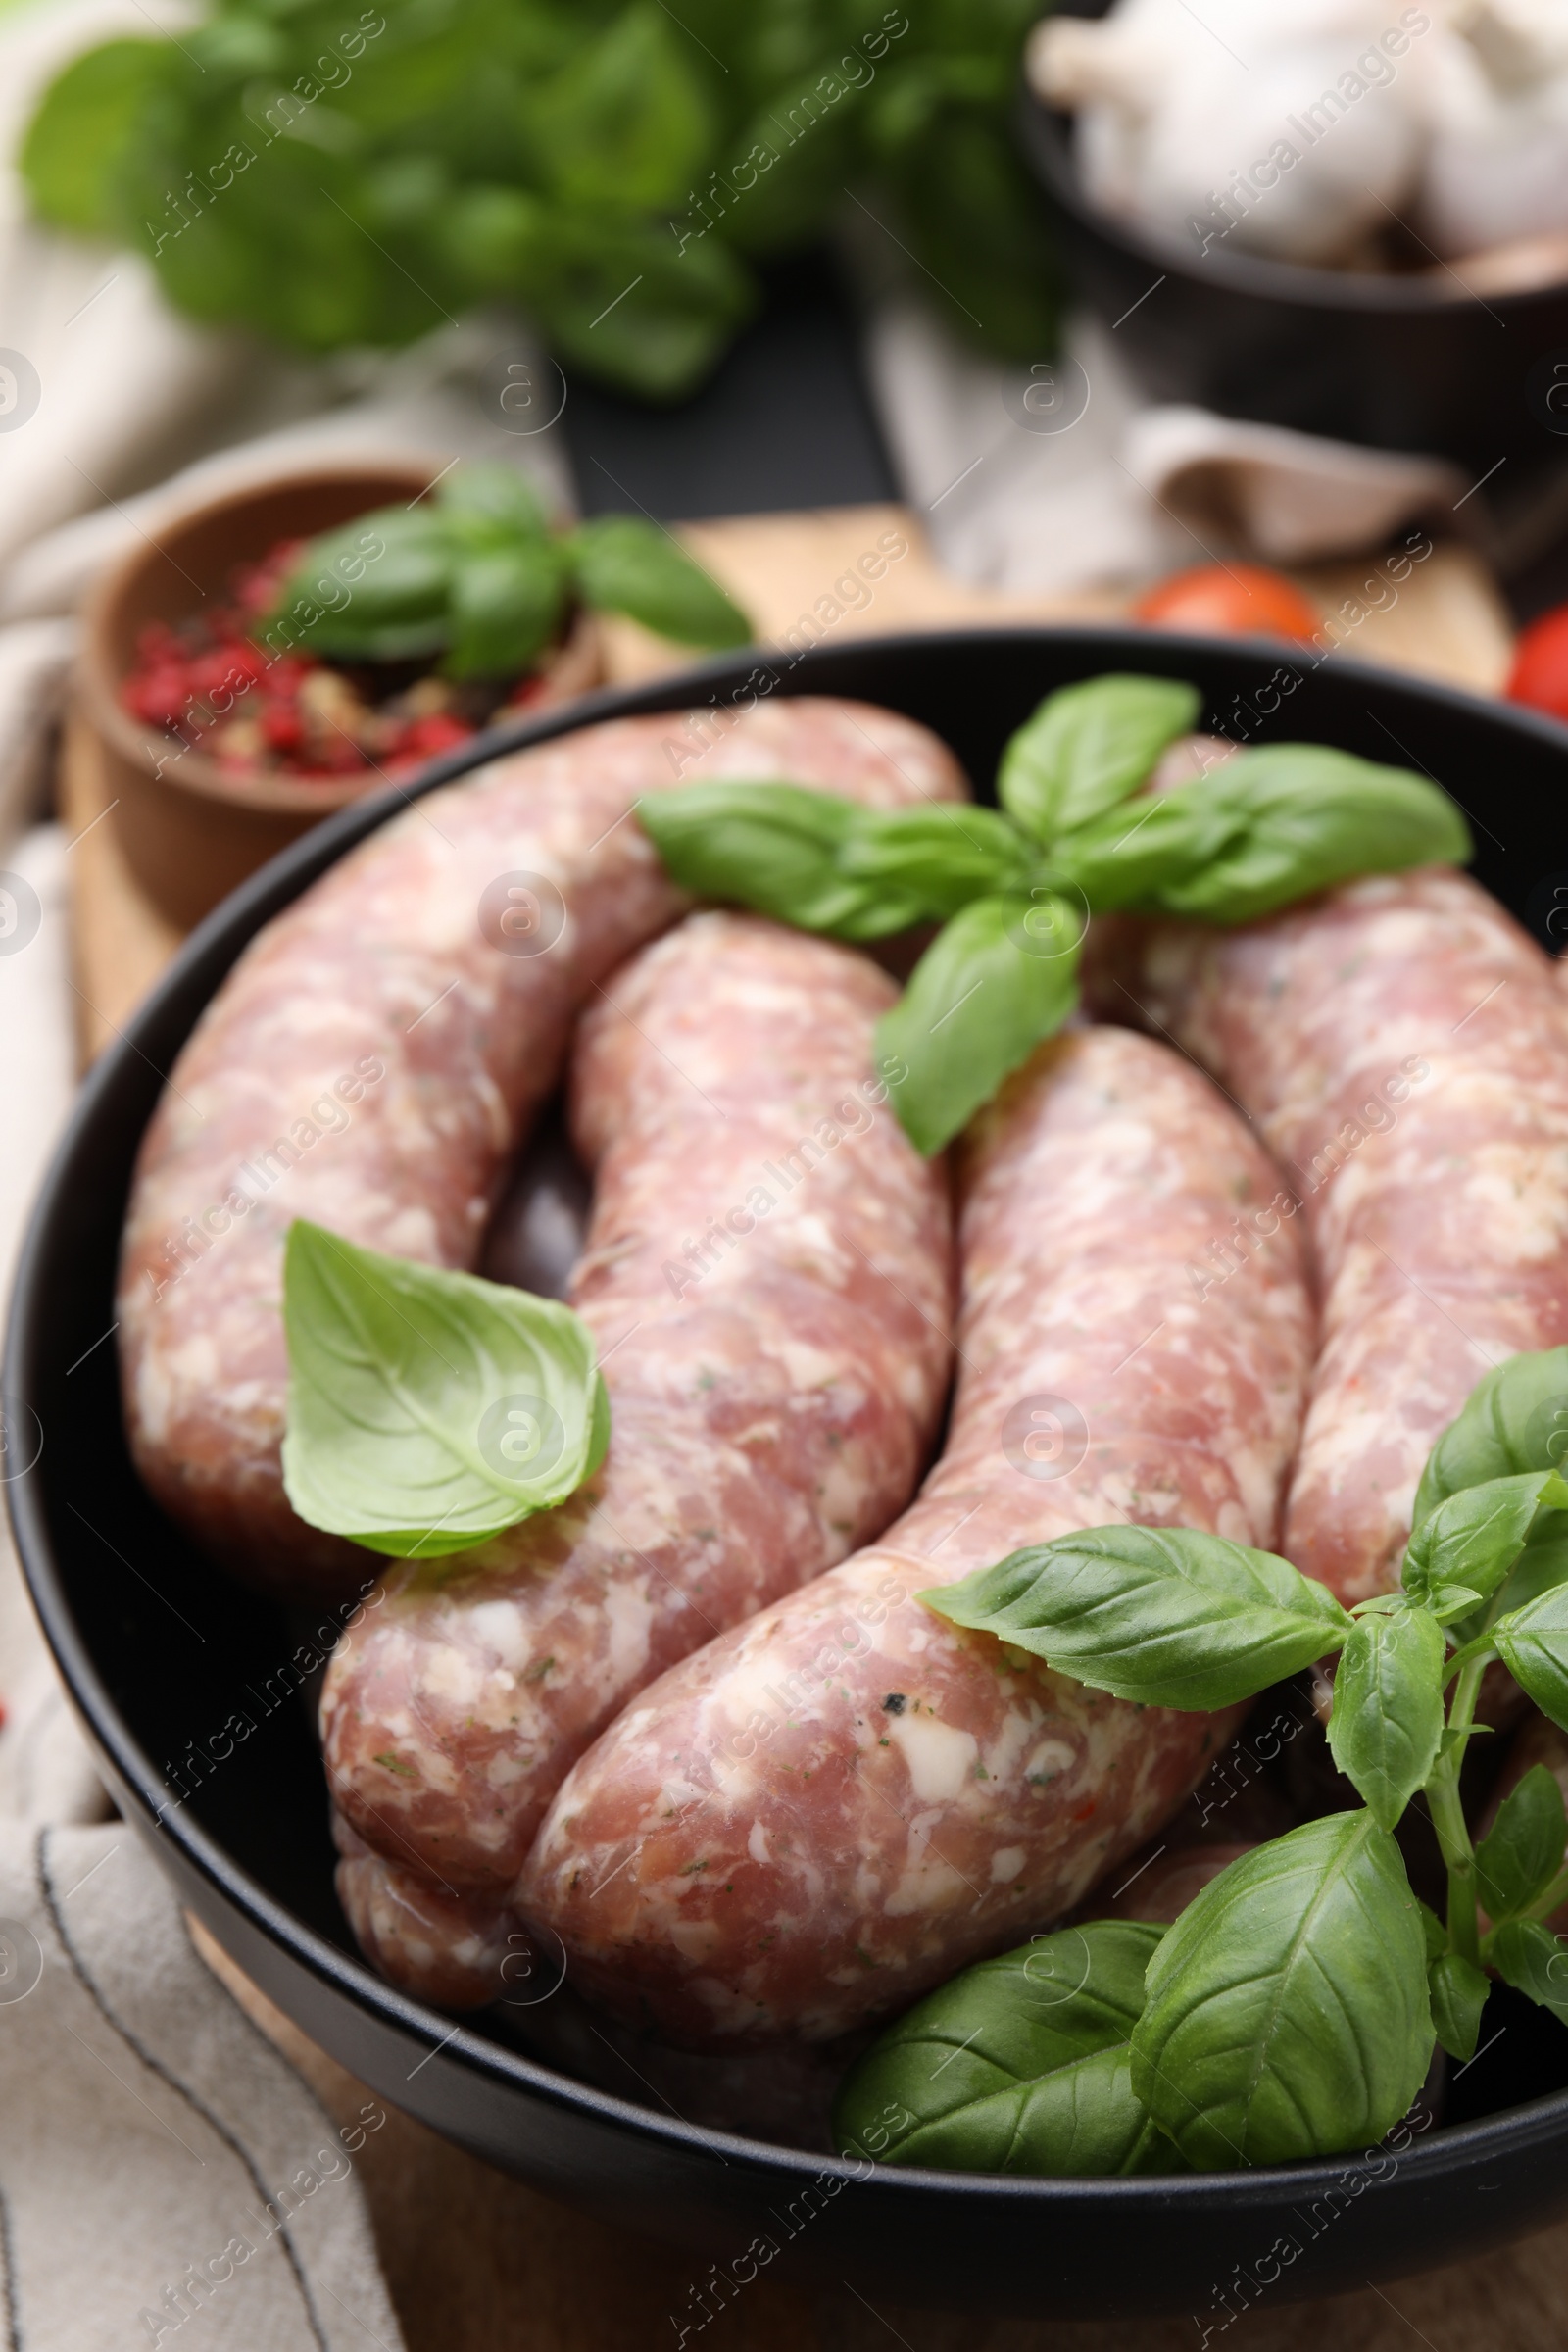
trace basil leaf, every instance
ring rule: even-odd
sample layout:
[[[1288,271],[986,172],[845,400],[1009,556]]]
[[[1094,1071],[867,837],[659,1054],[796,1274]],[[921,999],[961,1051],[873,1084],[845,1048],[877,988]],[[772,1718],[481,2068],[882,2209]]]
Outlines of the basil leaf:
[[[1568,1530],[1558,1512],[1544,1516],[1541,1525],[1531,1538],[1507,1581],[1504,1598],[1510,1610],[1516,1609],[1568,1581]]]
[[[1133,674],[1108,674],[1060,690],[1046,699],[1004,747],[997,781],[999,803],[1027,832],[1047,842],[1100,815],[1145,784],[1166,745],[1193,728],[1202,707],[1200,693],[1185,683]]]
[[[1501,1925],[1487,1938],[1483,1954],[1510,1985],[1568,2024],[1568,1945],[1540,1921],[1515,1919]]]
[[[600,1465],[609,1440],[609,1402],[587,1327],[566,1307],[520,1291],[364,1250],[315,1224],[297,1218],[289,1228],[284,1255],[283,1309],[290,1372],[282,1471],[289,1501],[306,1522],[394,1557],[434,1557],[475,1546],[533,1512],[562,1502]]]
[[[138,145],[147,111],[156,108],[170,78],[171,44],[142,38],[117,38],[74,58],[50,85],[26,132],[19,160],[37,215],[57,227],[116,241],[119,185],[126,159]]]
[[[1132,2087],[1195,2169],[1288,2163],[1375,2144],[1404,2113],[1424,2080],[1433,2044],[1422,1924],[1396,1844],[1363,1810],[1315,1820],[1241,1857],[1202,1889],[1170,1929],[1148,1966],[1146,2006],[1132,2036]]]
[[[753,632],[747,616],[710,576],[692,561],[665,532],[636,516],[612,514],[582,524],[564,543],[580,597],[593,609],[624,613],[662,637],[701,648],[725,648],[749,643]]]
[[[1556,1511],[1568,1506],[1568,1484],[1553,1470],[1543,1470],[1491,1479],[1452,1494],[1428,1515],[1410,1538],[1400,1578],[1407,1592],[1423,1597],[1450,1585],[1468,1588],[1474,1600],[1482,1600],[1497,1590],[1520,1556],[1541,1508]]]
[[[650,796],[638,803],[638,817],[675,882],[698,897],[745,905],[795,926],[854,941],[872,940],[906,928],[920,918],[924,902],[882,882],[848,879],[841,870],[841,851],[868,812],[845,800],[789,783],[713,782]]]
[[[1153,893],[1153,905],[1162,911],[1228,925],[1243,924],[1349,877],[1435,862],[1466,863],[1473,852],[1468,827],[1453,802],[1427,779],[1318,745],[1264,746],[1241,754],[1180,792],[1218,799],[1243,822],[1230,845],[1192,875],[1164,884]]]
[[[1128,1922],[1101,1921],[1056,1933],[964,1971],[901,2018],[849,2069],[833,2111],[835,2145],[848,2154],[871,2153],[882,2161],[946,2169],[1063,2176],[1108,2175],[1175,2169],[1179,2161],[1131,2090],[1126,2043],[1143,2003],[1144,1970],[1164,1930]]]
[[[1525,1909],[1546,1888],[1562,1867],[1568,1842],[1568,1819],[1559,1783],[1545,1765],[1534,1765],[1502,1801],[1492,1831],[1475,1851],[1479,1896],[1493,1922],[1498,1923]]]
[[[923,919],[945,920],[979,896],[1027,893],[1030,876],[1029,856],[1015,828],[994,810],[973,806],[945,805],[890,811],[860,810],[859,821],[845,834],[838,858],[840,873],[919,906]]]
[[[300,608],[315,609],[317,617],[305,624],[305,643],[311,653],[324,659],[400,660],[441,651],[448,638],[447,613],[451,580],[451,553],[441,519],[432,510],[381,509],[309,542],[288,575],[271,610],[259,624],[263,634],[287,619],[299,623]]]
[[[445,522],[461,532],[478,525],[499,533],[511,545],[550,538],[549,518],[537,489],[519,467],[500,461],[479,461],[463,464],[439,483],[434,494]]]
[[[1328,1740],[1336,1765],[1349,1778],[1382,1828],[1393,1831],[1410,1799],[1425,1784],[1437,1759],[1444,1729],[1443,1670],[1446,1646],[1441,1627],[1431,1612],[1417,1606],[1391,1615],[1376,1613],[1357,1619],[1345,1644],[1336,1673]]]
[[[1535,1599],[1497,1619],[1490,1635],[1503,1662],[1535,1703],[1560,1727],[1568,1729],[1568,1586],[1555,1585]]]
[[[1082,891],[1093,912],[1105,912],[1150,903],[1160,889],[1211,864],[1241,829],[1241,821],[1225,802],[1186,786],[1166,794],[1136,796],[1054,845],[1050,869],[1064,883]]]
[[[987,897],[973,901],[955,915],[920,958],[900,1001],[876,1025],[876,1050],[898,1116],[917,1148],[928,1155],[943,1148],[1042,1040],[1057,1031],[1078,1003],[1077,968],[1081,930],[1070,906],[1047,893],[1036,898]]]
[[[1418,1530],[1443,1500],[1459,1491],[1517,1473],[1568,1468],[1568,1347],[1517,1354],[1484,1376],[1433,1448],[1417,1488],[1412,1523]]]
[[[1115,1525],[1066,1536],[1014,1553],[996,1566],[918,1596],[927,1607],[957,1625],[987,1632],[1045,1658],[1061,1673],[1134,1702],[1193,1710],[1214,1710],[1250,1697],[1342,1644],[1353,1623],[1327,1590],[1276,1556],[1194,1530]]]
[[[528,122],[552,190],[564,197],[598,210],[611,189],[626,211],[676,212],[688,202],[692,181],[700,181],[717,133],[697,54],[672,20],[653,8],[632,6],[618,12],[546,84]]]
[[[1482,2016],[1492,1986],[1486,1974],[1472,1962],[1452,1950],[1446,1951],[1431,1964],[1428,1982],[1433,2023],[1439,2044],[1453,2058],[1467,2062],[1476,2052]]]
[[[530,668],[555,633],[564,601],[564,567],[548,540],[467,553],[454,564],[450,604],[450,644],[441,669],[452,679],[508,676]]]
[[[1425,1939],[1426,1954],[1429,1966],[1449,1948],[1446,1928],[1428,1905],[1418,1900],[1417,1907]]]

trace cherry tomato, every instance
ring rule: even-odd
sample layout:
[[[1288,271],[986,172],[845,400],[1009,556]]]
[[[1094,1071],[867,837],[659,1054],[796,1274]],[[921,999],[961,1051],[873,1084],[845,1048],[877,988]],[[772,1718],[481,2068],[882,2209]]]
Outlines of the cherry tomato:
[[[1551,610],[1526,627],[1518,640],[1512,671],[1505,691],[1508,697],[1568,721],[1568,604]]]
[[[1134,617],[1152,626],[1199,633],[1263,635],[1302,640],[1316,635],[1320,617],[1299,590],[1282,574],[1261,566],[1238,564],[1201,565],[1171,575],[1145,594],[1134,608]]]

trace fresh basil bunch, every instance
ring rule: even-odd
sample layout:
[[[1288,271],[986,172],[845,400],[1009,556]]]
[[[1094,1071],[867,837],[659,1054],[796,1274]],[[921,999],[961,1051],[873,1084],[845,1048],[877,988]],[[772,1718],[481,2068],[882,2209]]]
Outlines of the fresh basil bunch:
[[[664,531],[636,517],[612,514],[555,534],[532,487],[518,469],[500,462],[468,465],[446,477],[430,501],[377,510],[308,542],[260,625],[264,635],[279,632],[327,660],[394,662],[440,657],[442,672],[455,679],[508,676],[527,669],[556,636],[572,600],[599,611],[623,612],[664,637],[707,648],[747,643],[752,630],[745,614]]]
[[[1165,1931],[1104,1922],[1062,1932],[963,1973],[891,2028],[848,2075],[836,2109],[840,2147],[850,2147],[894,2104],[906,2120],[879,2151],[889,2159],[968,2169],[1118,2173],[1294,2162],[1376,2143],[1402,2115],[1425,2079],[1435,2040],[1461,2062],[1475,2053],[1491,1971],[1568,2023],[1568,1948],[1544,1923],[1568,1897],[1568,1824],[1557,1780],[1537,1765],[1510,1794],[1478,1850],[1463,1816],[1458,1785],[1486,1664],[1499,1657],[1545,1714],[1568,1730],[1568,1488],[1557,1466],[1568,1437],[1568,1347],[1516,1357],[1486,1376],[1429,1457],[1397,1592],[1346,1608],[1281,1558],[1192,1530],[1114,1525],[1056,1539],[921,1598],[938,1615],[1046,1660],[1056,1671],[1140,1705],[1207,1710],[1232,1706],[1317,1658],[1338,1652],[1329,1745],[1365,1808],[1311,1821],[1231,1863]],[[1448,1872],[1446,1921],[1416,1902],[1392,1832],[1422,1793]],[[955,2053],[938,2071],[928,2061],[937,2042]]]
[[[913,254],[952,323],[1023,363],[1049,356],[1055,335],[1056,274],[1046,206],[1006,132],[1037,0],[926,0],[918,10],[819,0],[209,0],[163,39],[155,17],[69,61],[35,107],[21,164],[34,210],[57,227],[144,256],[173,307],[209,324],[237,325],[307,353],[406,344],[483,305],[521,304],[564,368],[652,400],[683,399],[709,374],[762,296],[759,265],[817,243],[847,212],[896,260],[895,238]],[[847,201],[858,189],[875,222]]]
[[[923,1152],[939,1151],[1076,1005],[1079,952],[1090,915],[1123,908],[1241,924],[1355,875],[1471,857],[1466,821],[1446,795],[1425,778],[1315,745],[1259,746],[1164,794],[1144,790],[1162,752],[1197,723],[1202,702],[1196,689],[1179,681],[1112,673],[1051,695],[1005,746],[996,782],[1000,810],[946,803],[888,814],[788,784],[699,783],[642,802],[638,814],[676,881],[705,898],[736,901],[802,927],[863,943],[929,921],[946,924],[876,1035],[879,1054],[902,1123]]]
[[[305,1522],[386,1555],[432,1559],[480,1544],[521,1519],[564,1500],[600,1466],[610,1442],[610,1403],[588,1327],[565,1305],[475,1277],[406,1261],[364,1249],[307,1220],[296,1219],[284,1245],[283,1311],[289,1373],[282,1467],[287,1499]]]

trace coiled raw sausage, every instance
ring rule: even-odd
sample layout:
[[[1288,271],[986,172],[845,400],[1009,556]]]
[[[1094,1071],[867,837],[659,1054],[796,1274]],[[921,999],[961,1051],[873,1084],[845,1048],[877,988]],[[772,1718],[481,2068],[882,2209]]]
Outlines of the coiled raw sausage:
[[[908,2001],[963,1964],[1060,1915],[1183,1799],[1234,1720],[1133,1707],[1066,1681],[984,1637],[961,1635],[913,1597],[1033,1542],[1118,1519],[1210,1529],[1250,1544],[1271,1545],[1310,1368],[1313,1328],[1298,1227],[1285,1221],[1219,1294],[1200,1298],[1189,1270],[1239,1208],[1270,1201],[1280,1177],[1207,1081],[1159,1044],[1103,1028],[1049,1042],[977,1119],[963,1144],[958,1387],[949,1446],[915,1504],[880,1543],[684,1661],[625,1712],[572,1771],[545,1821],[514,1899],[531,1926],[564,1938],[573,1984],[625,2018],[697,2047],[792,2034],[821,2040]]]
[[[696,1646],[830,1566],[888,1524],[912,1494],[933,1439],[951,1368],[952,1250],[946,1169],[919,1156],[895,1118],[873,1057],[873,1026],[898,994],[884,971],[858,952],[747,915],[695,914],[614,975],[580,1028],[571,1077],[573,1137],[596,1185],[587,1246],[568,1295],[594,1333],[612,1404],[611,1446],[603,1468],[576,1495],[455,1560],[399,1565],[332,1658],[320,1711],[333,1800],[368,1846],[428,1876],[445,1895],[507,1895],[548,1802],[571,1763],[639,1689]]]
[[[1248,1112],[1281,1164],[1315,1243],[1322,1296],[1323,1344],[1287,1511],[1284,1551],[1349,1603],[1393,1587],[1420,1474],[1431,1446],[1486,1370],[1516,1351],[1547,1348],[1568,1340],[1568,1016],[1551,961],[1478,883],[1444,868],[1352,883],[1313,904],[1233,932],[1176,923],[1121,928],[1095,987],[1101,1009],[1155,1027],[1197,1057]],[[1251,1223],[1240,1214],[1205,1263],[1215,1287],[1257,1246]]]
[[[575,1012],[620,960],[678,917],[685,906],[630,813],[639,796],[690,779],[693,735],[676,716],[604,723],[506,760],[418,802],[349,855],[252,942],[181,1053],[142,1147],[124,1241],[118,1310],[125,1414],[137,1467],[156,1498],[213,1557],[263,1589],[307,1597],[352,1592],[377,1566],[372,1554],[303,1525],[286,1502],[279,1466],[286,1372],[279,1304],[282,1236],[297,1215],[390,1254],[462,1268],[474,1264],[497,1187],[528,1122],[559,1077]],[[949,753],[925,730],[883,710],[807,699],[755,705],[702,755],[704,777],[793,778],[884,807],[961,796],[963,782]]]

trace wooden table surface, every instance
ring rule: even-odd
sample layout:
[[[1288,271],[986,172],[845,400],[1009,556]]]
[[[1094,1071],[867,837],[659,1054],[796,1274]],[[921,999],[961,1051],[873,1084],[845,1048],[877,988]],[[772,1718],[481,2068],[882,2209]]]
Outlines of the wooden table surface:
[[[611,2230],[513,2181],[394,2110],[359,2157],[360,2177],[410,2352],[635,2352],[678,2343],[706,2264],[687,2254]],[[689,2341],[712,2352],[1201,2352],[1203,2340],[1248,2352],[1563,2352],[1568,2342],[1568,2223],[1488,2257],[1331,2301],[1293,2306],[1264,2300],[1221,2329],[1213,2315],[1123,2323],[996,2320],[865,2302],[847,2286],[801,2293],[760,2278]],[[913,518],[900,509],[867,507],[690,525],[691,546],[753,611],[760,638],[777,639],[812,612],[827,638],[992,619],[1115,617],[1125,600],[995,598],[938,572]],[[77,1001],[84,1061],[112,1038],[178,944],[178,935],[138,896],[119,857],[89,743],[70,734],[61,773],[62,815],[72,835],[91,826],[72,854]],[[1356,620],[1346,616],[1368,565],[1322,566],[1298,576],[1345,634],[1335,660],[1368,659],[1493,691],[1506,672],[1510,632],[1499,597],[1475,558],[1448,546],[1412,574],[1397,603]],[[283,2018],[193,1923],[199,1949],[342,2121],[357,2111],[368,2093]],[[891,528],[909,544],[864,607],[832,594],[858,556]],[[641,678],[672,663],[669,651],[627,624],[611,632],[615,678]]]

